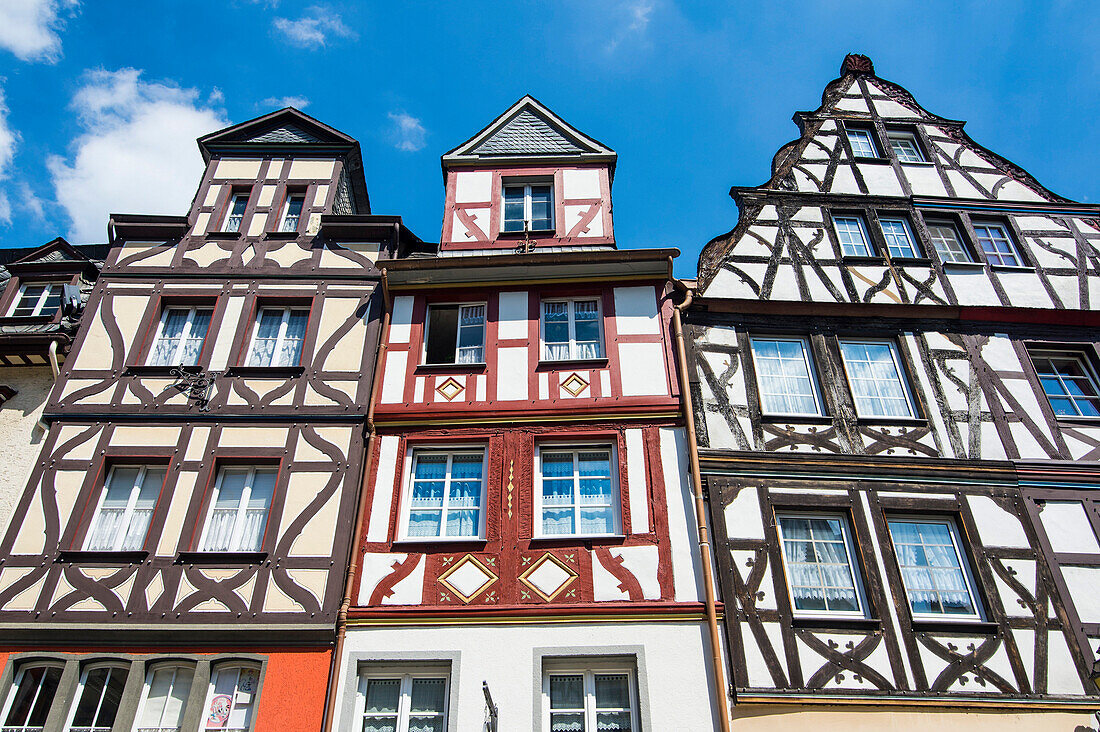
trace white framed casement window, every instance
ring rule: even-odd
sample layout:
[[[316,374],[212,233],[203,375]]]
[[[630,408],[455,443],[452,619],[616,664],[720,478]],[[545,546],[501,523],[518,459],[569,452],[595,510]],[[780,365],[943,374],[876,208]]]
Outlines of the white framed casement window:
[[[249,192],[234,192],[231,197],[227,209],[225,219],[223,223],[222,231],[228,233],[238,232],[241,231],[244,215],[247,208],[249,197]]]
[[[277,475],[277,468],[243,467],[224,467],[219,470],[216,480],[214,493],[210,502],[200,543],[200,552],[256,552],[261,550]]]
[[[221,732],[249,732],[259,692],[259,668],[249,665],[224,665],[218,667],[213,674],[209,685],[204,712],[203,730],[217,730]]]
[[[543,672],[542,730],[549,732],[634,732],[640,729],[637,690],[633,668],[614,663],[600,663],[597,658],[583,665],[552,665]]]
[[[914,258],[918,255],[909,221],[902,217],[880,217],[879,221],[890,255],[897,258]]]
[[[110,471],[104,489],[99,498],[83,547],[87,551],[137,551],[144,547],[151,519],[163,485],[167,471],[164,466],[113,466]]]
[[[410,477],[402,508],[402,520],[399,535],[400,540],[466,540],[483,538],[485,534],[485,489],[486,453],[483,447],[454,448],[448,449],[413,449],[407,473]]]
[[[308,309],[266,307],[261,309],[256,320],[248,353],[247,366],[272,367],[294,367],[300,365],[303,345],[309,314]]]
[[[193,308],[165,308],[158,325],[153,344],[147,360],[147,365],[158,366],[197,365],[200,357],[213,311],[209,308]]]
[[[22,285],[16,298],[8,313],[8,317],[31,317],[51,315],[59,308],[63,287],[62,283],[28,283]]]
[[[963,554],[958,531],[954,521],[946,518],[907,518],[888,519],[891,538],[913,618],[938,619],[982,619],[981,609],[970,567]]]
[[[1027,349],[1044,392],[1055,414],[1059,416],[1080,417],[1100,417],[1100,382],[1088,358],[1083,352],[1039,350]]]
[[[1005,226],[995,223],[982,223],[974,222],[974,231],[979,246],[990,264],[1017,267],[1023,266],[1023,261],[1018,252],[1012,237]]]
[[[899,161],[903,163],[922,163],[927,162],[917,141],[916,137],[913,133],[900,131],[889,131],[887,133],[890,146]]]
[[[284,204],[279,231],[290,233],[297,231],[303,209],[305,197],[303,193],[291,193],[287,198]]]
[[[536,469],[535,504],[535,536],[542,538],[600,536],[615,536],[621,534],[620,498],[614,445],[537,445],[535,453]]]
[[[186,705],[190,694],[194,676],[194,669],[193,665],[175,664],[158,664],[149,671],[144,685],[134,728],[134,732],[180,732]]]
[[[353,728],[367,732],[444,732],[448,731],[448,698],[449,674],[442,669],[408,667],[399,671],[373,670],[360,672],[354,719],[359,721]]]
[[[869,129],[858,127],[848,127],[846,132],[852,151],[854,157],[860,157],[875,158],[880,157],[877,144],[876,144],[873,133]]]
[[[777,514],[777,527],[782,547],[785,573],[793,612],[797,615],[819,615],[867,617],[867,605],[862,586],[861,576],[854,561],[856,554],[848,519],[840,514],[797,514]]]
[[[953,223],[945,221],[927,221],[927,227],[933,247],[942,261],[946,263],[969,263],[974,261],[957,228]]]
[[[111,732],[119,709],[128,671],[126,666],[115,664],[97,664],[84,669],[80,679],[75,701],[70,710],[68,720],[65,728],[65,732]]]
[[[891,417],[912,418],[916,417],[915,407],[895,342],[884,340],[840,339],[839,343],[842,359],[858,417]]]
[[[0,728],[6,732],[43,732],[63,671],[63,666],[47,663],[29,663],[19,667],[15,680],[8,695],[2,715],[3,724]]]
[[[506,233],[529,231],[550,231],[554,229],[553,213],[554,203],[552,182],[505,182],[503,186],[503,204],[502,231]]]
[[[485,337],[486,303],[466,303],[462,304],[433,304],[428,306],[427,321],[424,350],[424,363],[430,365],[453,364],[481,364],[485,362]]]
[[[565,300],[543,300],[542,305],[541,332],[543,361],[603,359],[601,306],[598,298],[581,298]]]
[[[819,416],[823,414],[822,403],[807,339],[796,337],[752,337],[751,342],[762,411],[768,415],[798,416],[802,415]]]
[[[853,214],[837,214],[832,217],[835,230],[844,256],[852,256],[867,257],[872,255],[866,225],[862,216]]]

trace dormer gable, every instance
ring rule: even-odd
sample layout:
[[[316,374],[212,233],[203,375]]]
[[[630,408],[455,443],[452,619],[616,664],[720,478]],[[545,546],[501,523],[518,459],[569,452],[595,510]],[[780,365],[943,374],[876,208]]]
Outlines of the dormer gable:
[[[448,250],[527,251],[545,246],[614,248],[610,190],[617,158],[616,152],[573,127],[536,99],[527,94],[470,139],[443,155],[441,160],[446,186],[446,204],[440,250]]]

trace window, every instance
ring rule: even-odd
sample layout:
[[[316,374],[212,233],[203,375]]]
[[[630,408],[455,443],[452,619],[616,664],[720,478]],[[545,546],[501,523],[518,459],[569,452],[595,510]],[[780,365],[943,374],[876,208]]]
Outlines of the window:
[[[834,225],[844,256],[871,256],[871,252],[864,222],[862,217],[857,215],[833,216]]]
[[[544,728],[554,732],[594,732],[601,731],[632,732],[639,729],[637,718],[637,701],[632,671],[627,669],[589,669],[553,671],[544,674],[543,687]]]
[[[3,715],[4,723],[1,729],[5,732],[42,732],[44,728],[62,673],[62,667],[48,664],[29,664],[21,667],[17,674]]]
[[[807,341],[801,338],[755,338],[751,339],[762,409],[766,414],[783,415],[822,415],[821,405]]]
[[[936,222],[930,221],[926,224],[934,248],[942,261],[947,263],[972,262],[973,260],[967,248],[963,243],[955,225],[949,222]]]
[[[134,551],[143,549],[150,522],[167,472],[165,467],[153,466],[116,466],[111,469],[85,541],[84,549],[88,551]]]
[[[60,306],[63,285],[59,283],[52,283],[48,284],[25,284],[21,286],[18,296],[9,313],[8,317],[31,317],[47,315],[52,315]]]
[[[908,221],[903,218],[880,218],[880,225],[891,257],[912,258],[918,256],[913,241],[913,236]]]
[[[891,519],[888,523],[908,600],[914,617],[933,617],[956,616],[980,618],[969,570],[961,554],[957,531],[953,521],[945,519],[913,520]]]
[[[990,264],[1009,266],[1023,266],[1023,262],[1017,252],[1013,242],[1005,227],[999,224],[988,223],[982,224],[974,223],[974,229],[978,244],[984,253]]]
[[[543,341],[543,358],[548,361],[579,359],[595,359],[603,357],[600,309],[598,299],[583,299],[585,300],[543,301],[542,333]]]
[[[1029,351],[1030,355],[1041,384],[1055,414],[1062,416],[1100,417],[1100,391],[1097,387],[1098,382],[1094,371],[1086,356],[1079,352]]]
[[[196,308],[171,308],[165,310],[158,325],[153,347],[150,352],[147,365],[156,366],[197,365],[202,350],[212,313],[212,309]]]
[[[388,674],[364,674],[360,675],[356,717],[363,721],[356,727],[364,732],[447,732],[447,708],[448,678],[445,672],[438,671],[424,673]]]
[[[248,365],[264,367],[294,367],[300,364],[303,343],[310,311],[303,309],[279,308],[262,308],[257,320],[249,353]]]
[[[277,473],[275,468],[232,467],[220,469],[217,479],[201,543],[201,551],[216,552],[260,552]]]
[[[857,413],[861,417],[914,417],[915,413],[903,375],[900,361],[895,343],[884,341],[840,340],[842,358],[854,399]]]
[[[905,132],[888,132],[888,137],[890,146],[899,161],[903,163],[918,163],[927,162],[923,154],[914,134]]]
[[[536,508],[539,524],[538,532],[542,536],[583,536],[616,535],[619,530],[619,520],[617,487],[612,465],[618,464],[612,460],[612,449],[608,446],[570,448],[545,446],[537,449],[539,483],[536,493]]]
[[[251,724],[256,699],[258,695],[259,669],[247,666],[222,666],[214,673],[209,689],[203,726],[203,730],[219,730],[223,732],[248,732]]]
[[[548,183],[536,184],[509,184],[504,186],[504,205],[503,232],[544,231],[554,230],[552,185]]]
[[[849,128],[846,130],[848,139],[855,157],[867,157],[874,158],[879,157],[878,149],[871,130],[863,128]]]
[[[231,198],[229,207],[223,227],[223,232],[240,232],[242,223],[245,211],[246,211],[249,195],[243,192],[241,193],[234,193]]]
[[[292,194],[287,199],[280,228],[280,232],[295,232],[298,230],[299,222],[304,203],[304,195],[300,194]]]
[[[186,704],[190,693],[195,670],[190,666],[174,665],[158,665],[148,674],[135,727],[135,732],[180,732]]]
[[[453,305],[429,305],[425,357],[425,364],[484,364],[485,317],[486,309],[485,304],[457,304]]]
[[[111,732],[120,705],[128,669],[118,666],[101,665],[87,668],[82,675],[76,697],[77,700],[70,714],[70,720],[66,728],[66,732]]]
[[[847,519],[839,515],[783,515],[777,517],[788,584],[795,613],[822,613],[864,616],[866,612],[856,570],[851,557],[855,556]]]
[[[437,451],[417,450],[413,452],[411,487],[409,491],[406,538],[476,538],[482,536],[485,462],[484,449]]]

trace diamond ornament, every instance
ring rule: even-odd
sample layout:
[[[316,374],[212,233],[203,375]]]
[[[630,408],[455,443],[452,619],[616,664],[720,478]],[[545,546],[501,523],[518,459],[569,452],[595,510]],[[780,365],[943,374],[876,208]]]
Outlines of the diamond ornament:
[[[452,377],[449,378],[436,388],[436,391],[448,401],[451,401],[464,391],[464,387]]]
[[[529,567],[518,579],[533,590],[546,601],[551,601],[555,597],[578,577],[577,573],[552,554],[546,553]]]
[[[439,582],[457,594],[467,604],[498,580],[498,576],[471,555],[467,554],[450,569],[439,577]]]
[[[574,397],[578,397],[590,384],[576,373],[573,373],[560,385]]]

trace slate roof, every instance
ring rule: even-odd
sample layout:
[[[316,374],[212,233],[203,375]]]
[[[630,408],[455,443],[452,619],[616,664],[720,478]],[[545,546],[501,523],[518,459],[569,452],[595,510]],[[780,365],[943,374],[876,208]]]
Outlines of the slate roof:
[[[290,125],[279,126],[264,133],[246,140],[251,143],[320,143],[324,141],[317,137],[296,126]]]
[[[567,154],[585,151],[528,109],[524,109],[500,129],[470,152],[475,155]]]

